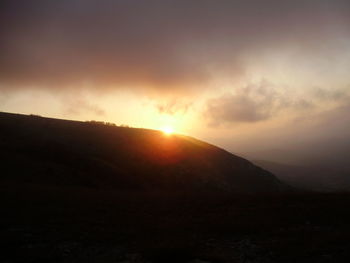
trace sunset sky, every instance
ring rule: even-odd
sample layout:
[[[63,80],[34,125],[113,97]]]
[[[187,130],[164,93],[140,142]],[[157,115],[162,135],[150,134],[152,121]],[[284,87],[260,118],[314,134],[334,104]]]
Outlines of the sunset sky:
[[[286,147],[298,144],[335,140],[341,142],[350,142],[350,0],[295,0],[291,1],[267,0],[222,1],[218,0],[161,0],[157,1],[149,0],[101,0],[19,1],[13,0],[0,2],[0,111],[22,113],[77,120],[101,120],[138,127],[156,129],[171,127],[175,132],[190,135],[219,145],[232,151],[243,152]]]

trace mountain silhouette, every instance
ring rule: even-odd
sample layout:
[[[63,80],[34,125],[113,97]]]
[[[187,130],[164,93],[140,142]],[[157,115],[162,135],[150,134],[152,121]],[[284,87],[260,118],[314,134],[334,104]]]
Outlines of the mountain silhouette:
[[[96,122],[86,122],[55,119],[31,115],[0,113],[0,153],[3,165],[1,175],[2,180],[9,182],[51,185],[73,186],[120,190],[135,189],[142,191],[222,191],[232,193],[256,193],[281,191],[285,187],[272,174],[254,165],[250,162],[215,146],[187,136],[179,135],[166,135],[159,131],[154,130],[122,127]]]

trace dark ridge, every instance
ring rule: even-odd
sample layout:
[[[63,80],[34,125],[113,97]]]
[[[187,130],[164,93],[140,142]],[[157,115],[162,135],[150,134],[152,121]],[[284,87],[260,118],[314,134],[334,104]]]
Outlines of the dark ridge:
[[[74,186],[104,189],[118,189],[122,190],[133,189],[144,191],[194,191],[199,192],[222,191],[230,193],[270,193],[277,192],[287,189],[272,174],[254,165],[250,162],[215,146],[187,136],[179,135],[166,136],[161,131],[123,127],[95,122],[85,122],[46,118],[34,115],[27,115],[4,113],[0,113],[0,156],[3,161],[1,179],[10,182],[66,186]]]

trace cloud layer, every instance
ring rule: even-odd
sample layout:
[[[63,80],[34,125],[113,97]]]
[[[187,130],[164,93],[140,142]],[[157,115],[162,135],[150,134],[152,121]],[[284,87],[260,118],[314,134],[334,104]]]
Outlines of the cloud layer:
[[[242,1],[188,1],[152,0],[147,1],[103,0],[85,0],[37,1],[2,1],[0,15],[0,87],[4,89],[32,87],[43,87],[47,89],[71,89],[88,83],[89,88],[104,89],[122,88],[155,90],[159,92],[173,92],[197,89],[210,88],[214,79],[240,77],[244,75],[248,66],[247,55],[286,46],[300,49],[303,55],[314,52],[328,53],[337,48],[336,42],[343,37],[350,25],[349,2],[340,0],[332,1],[321,0],[297,1],[258,0]],[[265,118],[251,113],[250,119]]]

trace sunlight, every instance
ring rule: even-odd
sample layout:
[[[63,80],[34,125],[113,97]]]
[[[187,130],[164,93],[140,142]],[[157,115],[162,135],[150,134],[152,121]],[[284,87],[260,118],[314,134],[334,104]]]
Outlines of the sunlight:
[[[161,128],[161,131],[167,135],[169,135],[173,133],[174,131],[174,129],[172,127],[168,126]]]

